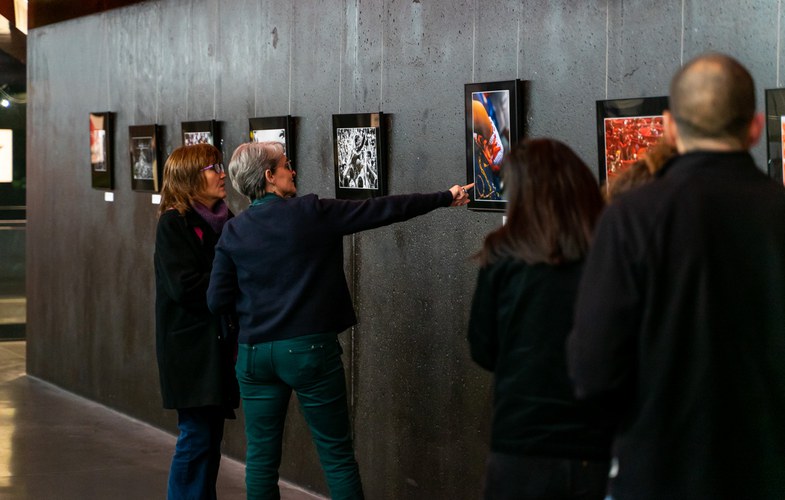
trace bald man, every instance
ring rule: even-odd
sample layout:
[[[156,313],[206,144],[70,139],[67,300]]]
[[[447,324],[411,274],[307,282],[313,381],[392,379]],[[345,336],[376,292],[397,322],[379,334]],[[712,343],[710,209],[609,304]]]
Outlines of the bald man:
[[[607,408],[615,433],[609,494],[615,499],[785,499],[785,190],[758,169],[747,150],[760,138],[764,118],[755,112],[754,81],[742,64],[723,54],[698,56],[682,68],[671,81],[669,110],[664,113],[665,134],[681,155],[668,163],[652,183],[623,195],[603,213],[585,267],[576,310],[574,330],[568,341],[569,365],[577,396]]]

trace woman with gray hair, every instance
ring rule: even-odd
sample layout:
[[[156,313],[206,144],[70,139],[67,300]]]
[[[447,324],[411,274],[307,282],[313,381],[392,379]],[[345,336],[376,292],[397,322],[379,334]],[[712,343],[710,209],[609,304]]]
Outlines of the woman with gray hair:
[[[467,191],[473,184],[436,193],[389,196],[359,201],[324,199],[312,194],[296,198],[295,174],[279,142],[245,143],[235,150],[228,168],[233,187],[252,201],[250,207],[227,223],[217,247],[208,293],[208,304],[213,313],[236,311],[239,316],[239,349],[236,367],[245,416],[247,444],[246,479],[248,498],[279,498],[278,479],[284,424],[291,391],[295,390],[319,455],[333,499],[363,499],[362,485],[352,445],[341,348],[336,335],[357,323],[344,273],[343,260],[343,236],[413,218],[441,207],[466,205],[469,200]]]

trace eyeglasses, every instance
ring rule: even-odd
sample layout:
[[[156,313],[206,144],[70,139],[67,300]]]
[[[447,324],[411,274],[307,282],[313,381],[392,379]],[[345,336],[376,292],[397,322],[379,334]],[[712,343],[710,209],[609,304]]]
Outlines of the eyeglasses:
[[[209,169],[213,169],[219,175],[225,172],[225,169],[222,163],[218,163],[210,165],[209,165],[201,169],[200,170],[200,171],[204,171]]]
[[[290,160],[287,159],[287,160],[284,165],[284,169],[285,168],[290,171],[293,171],[293,168]]]

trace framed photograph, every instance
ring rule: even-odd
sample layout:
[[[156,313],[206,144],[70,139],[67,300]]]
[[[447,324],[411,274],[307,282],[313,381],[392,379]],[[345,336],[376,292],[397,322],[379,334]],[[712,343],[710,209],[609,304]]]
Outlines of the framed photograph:
[[[504,156],[511,146],[524,136],[522,122],[525,97],[525,82],[520,80],[465,84],[466,149],[467,183],[475,182],[474,188],[470,193],[469,208],[474,210],[505,211],[506,201],[503,195],[502,169]]]
[[[274,141],[280,142],[284,145],[287,158],[291,163],[292,168],[296,170],[295,152],[294,143],[294,122],[292,116],[288,116],[263,117],[249,118],[250,137],[251,141],[255,142]]]
[[[196,121],[182,122],[182,137],[184,146],[204,143],[213,145],[221,150],[218,122],[214,120],[208,120],[204,121]]]
[[[648,148],[663,137],[663,112],[668,106],[668,96],[657,97],[621,99],[597,101],[598,174],[600,183],[604,184],[627,169],[637,161],[644,158]]]
[[[334,174],[337,198],[352,199],[362,199],[386,195],[386,148],[385,129],[383,112],[366,114],[347,114],[333,115]]]
[[[96,113],[90,113],[90,155],[92,187],[102,189],[113,189],[113,153],[112,149],[113,133],[113,113],[109,112],[98,112]]]
[[[785,146],[783,143],[783,136],[785,136],[785,89],[765,89],[766,109],[767,162],[769,176],[781,183],[785,183]]]
[[[129,147],[131,171],[131,181],[132,189],[138,191],[160,192],[162,182],[163,164],[159,148],[160,140],[160,128],[157,124],[147,125],[129,126]]]

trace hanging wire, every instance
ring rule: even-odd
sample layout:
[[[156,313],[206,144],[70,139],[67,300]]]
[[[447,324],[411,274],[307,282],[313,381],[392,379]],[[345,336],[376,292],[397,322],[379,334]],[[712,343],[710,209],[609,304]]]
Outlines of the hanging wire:
[[[3,84],[5,85],[0,86],[0,97],[5,99],[12,103],[17,104],[27,104],[26,93],[24,98],[20,98],[10,94],[6,91],[7,85]]]

